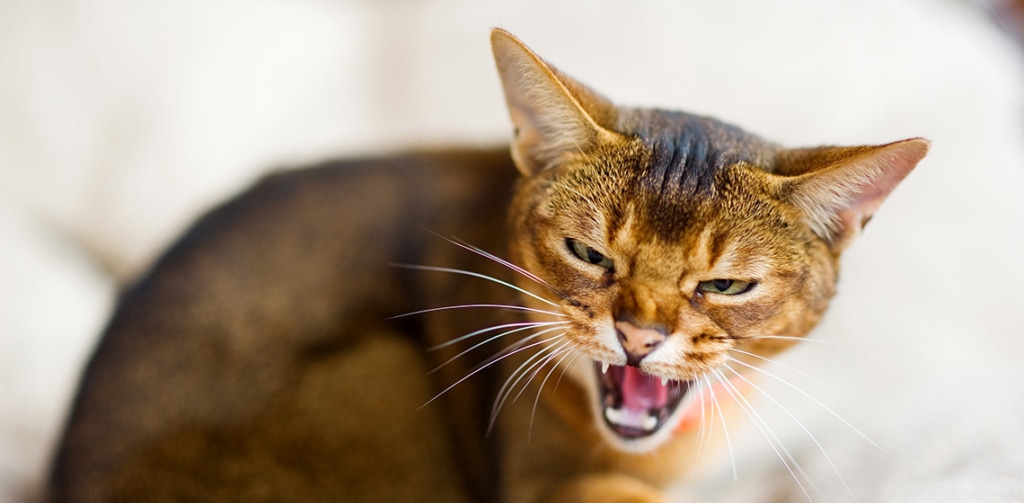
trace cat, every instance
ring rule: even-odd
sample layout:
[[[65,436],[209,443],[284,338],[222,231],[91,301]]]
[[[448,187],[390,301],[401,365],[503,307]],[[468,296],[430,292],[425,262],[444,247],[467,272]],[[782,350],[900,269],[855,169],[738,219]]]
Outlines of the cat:
[[[201,219],[126,291],[85,371],[50,476],[51,501],[248,500],[343,501],[666,501],[662,489],[707,461],[700,453],[727,448],[729,418],[746,413],[745,393],[760,364],[810,333],[834,296],[840,257],[884,200],[928,152],[929,144],[920,137],[876,146],[785,148],[715,119],[671,111],[620,107],[551,66],[510,33],[494,28],[490,39],[514,129],[511,149],[433,151],[335,162],[271,175]]]

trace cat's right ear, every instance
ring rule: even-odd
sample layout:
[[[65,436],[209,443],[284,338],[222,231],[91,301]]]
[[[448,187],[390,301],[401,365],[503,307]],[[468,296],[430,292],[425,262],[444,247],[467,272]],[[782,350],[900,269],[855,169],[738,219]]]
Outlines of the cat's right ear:
[[[781,185],[788,199],[803,211],[811,228],[836,251],[842,251],[860,232],[862,228],[892,191],[914,168],[929,150],[929,141],[919,138],[875,146],[843,147],[823,147],[787,150],[780,154],[776,173],[785,177]]]
[[[518,168],[524,175],[531,176],[556,164],[567,154],[587,151],[601,142],[618,136],[601,124],[614,124],[616,110],[607,100],[551,67],[509,32],[496,28],[491,33],[492,48],[515,133],[512,148],[512,156]]]

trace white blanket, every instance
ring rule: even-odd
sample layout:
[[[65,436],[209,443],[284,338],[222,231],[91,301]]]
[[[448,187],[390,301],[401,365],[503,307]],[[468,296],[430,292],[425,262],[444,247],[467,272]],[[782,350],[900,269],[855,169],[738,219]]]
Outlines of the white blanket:
[[[113,303],[116,285],[131,278],[197,214],[270,168],[344,154],[378,152],[411,146],[505,141],[510,128],[489,53],[488,29],[500,25],[515,33],[557,66],[622,104],[663,106],[712,115],[788,145],[873,143],[921,135],[933,140],[933,152],[891,197],[846,259],[840,295],[815,339],[784,359],[786,364],[835,385],[831,389],[781,366],[773,370],[803,391],[766,376],[761,385],[803,424],[761,396],[757,407],[813,483],[801,482],[814,501],[923,501],[1012,501],[1024,499],[1024,385],[1016,360],[1024,351],[1024,197],[1024,75],[1021,54],[968,2],[912,0],[819,1],[617,2],[526,0],[487,3],[468,0],[266,0],[70,0],[0,2],[0,500],[16,500],[39,484],[81,367]],[[802,500],[804,492],[755,426],[734,432],[738,481],[734,481],[728,454],[711,463],[697,494],[711,501]],[[851,425],[885,449],[873,447]]]

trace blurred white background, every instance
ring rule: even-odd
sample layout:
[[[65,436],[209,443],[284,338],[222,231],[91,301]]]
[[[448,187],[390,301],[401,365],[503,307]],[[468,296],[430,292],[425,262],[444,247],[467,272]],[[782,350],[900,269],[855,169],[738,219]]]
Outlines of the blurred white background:
[[[1019,264],[1024,248],[1024,57],[974,3],[950,0],[829,0],[681,2],[406,0],[4,0],[0,10],[0,500],[17,501],[34,492],[42,477],[79,371],[114,301],[118,285],[129,280],[196,215],[269,169],[348,154],[384,152],[414,146],[499,143],[509,129],[487,39],[490,26],[507,27],[554,64],[620,103],[678,108],[720,118],[787,145],[874,143],[921,135],[933,140],[933,151],[883,208],[848,256],[840,297],[816,337],[836,343],[808,344],[790,354],[787,362],[836,386],[799,383],[885,448],[883,454],[802,394],[768,378],[764,383],[824,444],[827,458],[792,420],[762,399],[767,418],[818,487],[810,490],[817,501],[853,500],[829,464],[833,463],[860,501],[1021,501],[1024,496],[1024,436],[1017,429],[1024,412],[1024,373],[1015,359],[1024,351],[1024,268]],[[801,492],[756,428],[747,428],[735,483],[726,463],[711,467],[711,481],[699,487],[706,501],[802,500]],[[789,380],[803,378],[777,367]]]

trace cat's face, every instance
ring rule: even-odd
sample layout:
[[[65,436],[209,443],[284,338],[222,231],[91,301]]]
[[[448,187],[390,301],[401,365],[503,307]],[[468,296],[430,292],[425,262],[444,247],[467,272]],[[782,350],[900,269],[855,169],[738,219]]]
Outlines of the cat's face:
[[[646,450],[661,443],[674,429],[708,383],[735,377],[729,369],[745,371],[741,363],[758,363],[742,352],[766,355],[791,344],[792,340],[764,338],[771,335],[802,337],[817,322],[834,290],[836,259],[824,242],[802,221],[802,213],[779,198],[774,187],[758,168],[738,162],[717,173],[709,190],[692,191],[669,185],[656,169],[655,154],[638,138],[576,156],[523,182],[514,210],[514,257],[549,286],[547,297],[559,304],[558,312],[570,322],[562,339],[579,357],[569,372],[590,391],[596,417],[609,438],[627,450]],[[552,310],[534,300],[535,308]],[[538,292],[538,285],[522,285]]]
[[[551,313],[534,315],[537,321],[568,321],[547,339],[552,361],[562,365],[590,393],[594,420],[612,445],[634,452],[650,451],[665,442],[693,409],[715,406],[701,401],[701,395],[716,385],[729,395],[761,359],[797,341],[818,322],[834,292],[839,255],[891,190],[928,151],[925,140],[911,140],[875,147],[784,149],[718,121],[680,113],[619,108],[547,65],[512,36],[497,30],[491,39],[517,136],[511,152],[524,176],[510,211],[513,260],[538,278],[520,284],[546,299],[526,298],[531,307]]]

